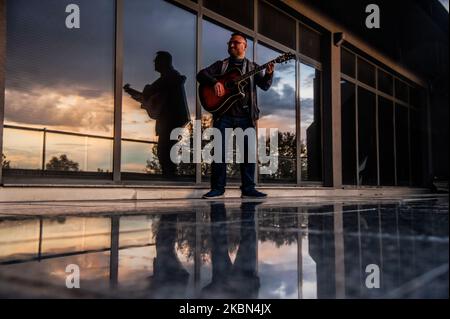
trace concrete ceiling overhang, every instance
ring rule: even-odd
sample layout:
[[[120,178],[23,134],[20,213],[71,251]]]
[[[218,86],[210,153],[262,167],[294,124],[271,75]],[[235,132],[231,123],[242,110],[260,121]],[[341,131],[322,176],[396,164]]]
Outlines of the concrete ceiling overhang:
[[[388,67],[396,66],[397,71],[404,67],[405,72],[398,72],[423,85],[423,80],[432,82],[442,79],[448,80],[448,13],[438,0],[326,0],[286,0],[282,2],[292,8],[298,7],[307,11],[307,18],[314,20],[316,11],[322,18],[329,19],[328,26],[333,26],[335,31],[341,27],[353,35],[353,38],[373,49],[373,52],[365,52],[377,59],[379,55],[387,58],[379,61],[389,60]],[[380,18],[381,22],[380,29],[367,29],[365,22],[368,15],[365,8],[370,4],[377,4],[380,9]],[[415,74],[417,78],[412,78],[408,73]],[[321,24],[321,20],[316,22]]]

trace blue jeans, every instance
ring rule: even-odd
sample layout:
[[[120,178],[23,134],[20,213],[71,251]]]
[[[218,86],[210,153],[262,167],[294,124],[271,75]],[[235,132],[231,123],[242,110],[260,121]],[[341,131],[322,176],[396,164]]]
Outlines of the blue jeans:
[[[222,162],[220,163],[213,162],[212,164],[211,189],[222,191],[224,191],[226,186],[227,170],[227,164],[225,161],[225,128],[241,128],[245,131],[247,128],[254,127],[250,117],[232,117],[227,115],[223,115],[218,119],[214,119],[213,127],[220,130],[222,138]],[[244,154],[245,162],[240,164],[241,182],[241,190],[244,192],[254,189],[256,185],[255,182],[255,173],[256,163],[248,163],[248,145],[249,143],[248,136],[245,136],[244,143]],[[256,144],[256,140],[250,142]]]

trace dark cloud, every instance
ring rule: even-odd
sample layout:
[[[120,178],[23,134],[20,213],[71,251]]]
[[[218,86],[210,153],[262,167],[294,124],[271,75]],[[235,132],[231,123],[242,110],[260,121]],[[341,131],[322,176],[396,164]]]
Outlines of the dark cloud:
[[[81,84],[103,90],[113,90],[114,63],[114,2],[107,0],[77,0],[81,13],[81,28],[68,30],[65,25],[67,14],[65,10],[66,6],[74,1],[36,0],[15,0],[8,3],[7,21],[8,25],[7,40],[7,84],[9,88],[28,90],[37,84],[41,86],[52,87],[70,86],[76,84]]]
[[[276,90],[272,89],[269,91],[260,93],[258,102],[262,112],[266,115],[269,114],[278,113],[285,110],[295,110],[295,91],[293,87],[289,85],[285,84],[282,89],[281,93],[278,93]]]

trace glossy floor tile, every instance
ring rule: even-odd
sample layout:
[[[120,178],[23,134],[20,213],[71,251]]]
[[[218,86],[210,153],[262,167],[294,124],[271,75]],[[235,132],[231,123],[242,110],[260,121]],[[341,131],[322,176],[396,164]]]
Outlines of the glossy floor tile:
[[[448,196],[422,196],[418,197],[362,199],[330,198],[269,200],[255,202],[238,200],[123,203],[88,203],[1,205],[0,210],[0,297],[5,298],[272,298],[294,299],[337,298],[448,298]],[[80,288],[68,289],[79,284]]]

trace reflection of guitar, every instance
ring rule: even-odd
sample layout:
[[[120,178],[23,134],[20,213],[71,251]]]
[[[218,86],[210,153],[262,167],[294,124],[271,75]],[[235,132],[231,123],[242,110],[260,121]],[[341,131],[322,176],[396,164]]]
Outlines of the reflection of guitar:
[[[142,104],[144,103],[143,100],[143,94],[140,92],[136,90],[131,88],[130,84],[126,84],[123,89],[124,89],[124,91],[130,95],[133,99]]]
[[[220,97],[216,96],[214,86],[206,85],[200,85],[199,90],[199,96],[201,104],[205,110],[211,113],[219,113],[223,114],[225,112],[237,101],[245,96],[244,90],[248,84],[246,80],[265,69],[269,63],[283,63],[296,58],[295,54],[291,53],[285,53],[277,58],[243,75],[239,69],[235,68],[227,72],[223,75],[214,77],[225,86],[225,94]]]
[[[124,87],[124,91],[129,94],[131,98],[140,103],[141,103],[141,108],[145,109],[150,117],[151,118],[156,120],[159,119],[160,113],[165,100],[164,95],[159,93],[153,94],[148,100],[144,99],[143,93],[131,88],[130,84],[126,84]]]

